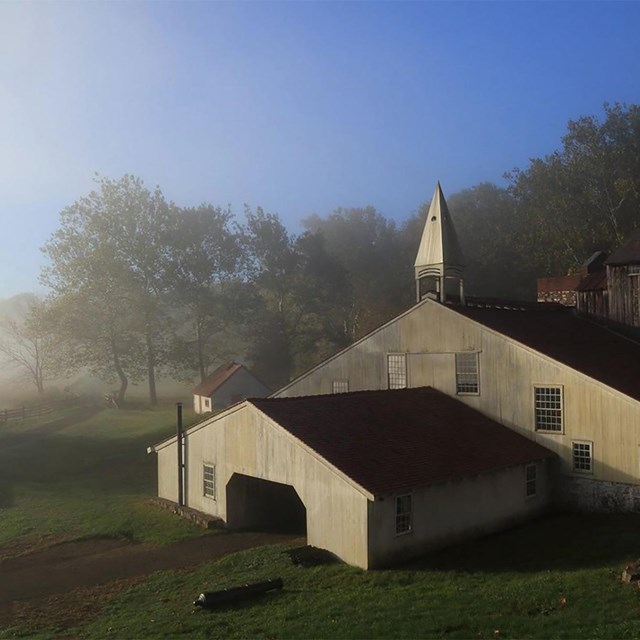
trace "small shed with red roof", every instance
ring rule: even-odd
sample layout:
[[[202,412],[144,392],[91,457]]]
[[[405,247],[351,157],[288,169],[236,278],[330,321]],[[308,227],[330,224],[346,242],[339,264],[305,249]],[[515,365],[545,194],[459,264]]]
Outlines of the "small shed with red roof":
[[[553,452],[431,387],[409,389],[369,391],[303,397],[251,399],[193,427],[184,434],[186,492],[183,501],[187,506],[222,518],[230,528],[292,529],[307,535],[309,545],[327,549],[348,563],[365,568],[381,567],[460,540],[502,529],[542,513],[550,503]],[[178,482],[175,437],[153,447],[158,456],[160,497],[176,501]]]
[[[218,368],[193,389],[194,411],[198,414],[221,410],[232,404],[239,402],[248,397],[265,397],[272,391],[244,366],[235,362],[228,362]]]

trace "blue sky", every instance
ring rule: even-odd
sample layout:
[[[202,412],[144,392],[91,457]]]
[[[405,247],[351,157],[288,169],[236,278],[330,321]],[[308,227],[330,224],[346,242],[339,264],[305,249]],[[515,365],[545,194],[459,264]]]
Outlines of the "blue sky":
[[[441,2],[66,2],[0,2],[0,265],[0,298],[36,290],[42,259],[39,249],[57,226],[60,209],[91,191],[94,173],[116,178],[128,172],[142,177],[150,188],[159,184],[167,198],[181,205],[230,204],[239,215],[244,203],[278,212],[291,230],[300,231],[300,220],[313,212],[324,216],[337,207],[374,205],[385,215],[402,222],[430,197],[439,178],[447,195],[486,180],[500,183],[504,172],[558,148],[569,118],[602,113],[603,102],[640,103],[640,3],[632,2]]]

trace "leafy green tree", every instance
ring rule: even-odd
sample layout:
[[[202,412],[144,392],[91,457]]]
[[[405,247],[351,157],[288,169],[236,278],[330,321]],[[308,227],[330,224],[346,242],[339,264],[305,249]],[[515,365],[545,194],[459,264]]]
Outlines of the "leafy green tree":
[[[510,182],[509,191],[515,201],[524,253],[523,258],[533,266],[539,276],[560,274],[577,269],[592,252],[599,249],[610,250],[618,246],[639,225],[640,195],[640,109],[639,105],[604,104],[604,121],[592,115],[568,122],[568,131],[562,139],[562,148],[544,158],[533,159],[525,170],[516,169],[506,175]]]
[[[306,230],[323,237],[325,250],[344,270],[345,290],[335,299],[345,342],[350,343],[386,321],[411,304],[411,290],[413,256],[408,259],[402,237],[394,222],[387,219],[373,207],[344,209],[340,208],[324,219],[315,214],[303,220]]]
[[[465,291],[471,296],[523,299],[529,298],[535,294],[535,281],[536,273],[530,270],[528,262],[523,260],[527,248],[522,237],[514,200],[508,191],[491,183],[483,183],[452,195],[449,201],[449,208],[455,224],[466,261],[465,278]]]
[[[257,375],[274,387],[284,384],[295,374],[310,366],[332,351],[335,328],[331,324],[330,303],[333,294],[339,292],[345,277],[341,268],[325,251],[323,240],[320,236],[308,233],[297,238],[289,234],[276,214],[268,214],[258,207],[255,213],[247,209],[245,215],[247,220],[243,238],[247,259],[248,285],[252,300],[251,311],[248,315],[247,329],[251,337],[249,355]]]
[[[204,204],[198,207],[177,210],[173,221],[175,226],[170,241],[170,284],[175,305],[174,313],[178,324],[171,355],[173,367],[182,377],[191,378],[195,370],[201,381],[205,378],[211,366],[217,361],[230,358],[238,339],[233,340],[234,328],[242,323],[246,301],[245,289],[240,278],[242,267],[242,253],[238,234],[232,227],[233,216],[231,210]]]
[[[131,362],[134,370],[144,366],[149,387],[150,403],[157,404],[156,380],[157,368],[163,364],[167,347],[168,321],[164,299],[167,293],[169,260],[167,248],[172,228],[171,220],[172,212],[158,187],[151,193],[140,179],[126,174],[118,180],[97,178],[98,189],[63,210],[60,216],[60,226],[42,249],[51,262],[43,271],[41,279],[60,300],[69,302],[69,313],[84,303],[87,307],[78,319],[86,328],[85,335],[91,335],[94,323],[113,332],[109,359],[120,380],[122,396],[126,390],[126,374],[116,344],[135,342],[128,353],[128,359],[141,354],[144,361]],[[101,357],[101,350],[88,350],[87,357]],[[101,367],[101,361],[93,365]]]

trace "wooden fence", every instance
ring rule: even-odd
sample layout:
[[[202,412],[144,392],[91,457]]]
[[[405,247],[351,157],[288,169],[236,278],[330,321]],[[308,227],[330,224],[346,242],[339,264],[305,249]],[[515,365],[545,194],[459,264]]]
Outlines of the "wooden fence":
[[[15,409],[8,409],[0,410],[0,422],[7,422],[11,420],[17,420],[46,415],[51,413],[58,407],[64,404],[68,404],[68,400],[58,400],[38,404]]]

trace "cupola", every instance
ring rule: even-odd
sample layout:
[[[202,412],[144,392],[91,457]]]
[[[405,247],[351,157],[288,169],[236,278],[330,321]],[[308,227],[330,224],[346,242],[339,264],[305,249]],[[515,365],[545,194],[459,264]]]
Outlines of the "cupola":
[[[464,260],[455,229],[439,182],[438,181],[429,209],[415,262],[416,293],[418,302],[429,293],[434,294],[440,302],[445,302],[448,290],[451,294],[452,286],[447,286],[450,281],[457,281],[457,285],[460,301],[464,305],[463,273],[464,269]]]

